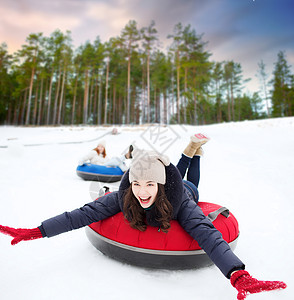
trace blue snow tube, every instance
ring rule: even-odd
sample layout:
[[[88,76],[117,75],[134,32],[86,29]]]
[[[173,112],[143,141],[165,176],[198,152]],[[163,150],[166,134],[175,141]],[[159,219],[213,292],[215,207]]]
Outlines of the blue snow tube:
[[[76,170],[78,176],[85,180],[97,181],[106,182],[115,182],[121,180],[122,177],[124,173],[118,166],[107,166],[91,164],[83,164],[82,166],[78,166]]]

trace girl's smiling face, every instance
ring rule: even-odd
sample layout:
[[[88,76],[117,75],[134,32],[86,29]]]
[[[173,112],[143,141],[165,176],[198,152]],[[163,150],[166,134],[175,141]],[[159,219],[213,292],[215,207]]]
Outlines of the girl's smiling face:
[[[98,145],[97,148],[98,151],[100,155],[101,154],[103,153],[105,149],[102,145]]]
[[[139,180],[137,181],[133,181],[132,184],[132,191],[142,208],[147,208],[151,206],[155,201],[158,190],[158,184],[153,181]]]

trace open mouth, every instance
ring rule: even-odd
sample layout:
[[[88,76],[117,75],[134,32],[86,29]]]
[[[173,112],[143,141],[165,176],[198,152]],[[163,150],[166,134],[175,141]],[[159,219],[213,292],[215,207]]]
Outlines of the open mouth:
[[[141,203],[146,204],[151,200],[151,196],[150,196],[146,198],[143,198],[139,197]]]

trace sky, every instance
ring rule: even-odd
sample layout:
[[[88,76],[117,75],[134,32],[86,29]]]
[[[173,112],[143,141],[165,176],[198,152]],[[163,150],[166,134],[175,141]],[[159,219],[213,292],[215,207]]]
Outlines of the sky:
[[[77,47],[89,40],[93,42],[98,35],[104,43],[111,37],[119,36],[125,25],[131,20],[137,21],[139,27],[148,26],[154,19],[163,52],[171,41],[167,39],[167,34],[172,34],[174,26],[180,21],[184,26],[190,24],[195,29],[197,34],[203,34],[202,40],[207,43],[206,50],[211,53],[211,60],[216,61],[233,60],[237,63],[241,63],[244,79],[251,78],[244,91],[249,90],[253,92],[259,90],[259,82],[256,76],[258,69],[258,64],[262,59],[265,64],[267,72],[271,78],[278,51],[285,51],[287,61],[290,66],[294,66],[294,0],[150,0],[146,1],[136,0],[0,0],[0,43],[5,42],[11,54],[21,48],[30,33],[43,32],[43,36],[48,36],[57,29],[63,31],[70,30],[74,46]]]

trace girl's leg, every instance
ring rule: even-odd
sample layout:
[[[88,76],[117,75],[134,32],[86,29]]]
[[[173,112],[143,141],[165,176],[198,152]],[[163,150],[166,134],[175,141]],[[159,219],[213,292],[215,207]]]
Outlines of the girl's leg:
[[[189,167],[190,163],[192,159],[192,158],[187,156],[183,154],[182,155],[177,165],[178,170],[179,170],[182,177],[183,179],[185,176],[186,172]]]
[[[201,143],[200,143],[198,138],[194,136],[191,136],[189,144],[188,144],[184,150],[180,159],[177,165],[177,167],[179,170],[182,177],[183,179],[185,176],[186,172],[190,165],[191,160],[198,148],[201,147]]]
[[[200,177],[200,156],[196,155],[191,159],[190,165],[188,169],[187,178],[187,180],[191,182],[198,188]]]
[[[182,176],[182,178],[184,178],[187,170],[188,168],[188,180],[192,182],[198,187],[199,179],[199,156],[193,164],[192,171],[189,171],[191,167],[191,164],[194,158],[195,154],[197,155],[201,155],[202,151],[201,146],[206,143],[209,139],[209,138],[202,134],[196,134],[190,137],[190,141],[189,143],[183,152],[183,153],[177,165],[178,170],[179,169],[180,173]],[[198,168],[197,166],[198,163]]]

